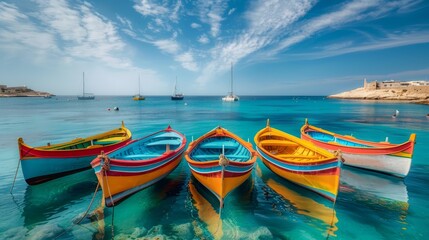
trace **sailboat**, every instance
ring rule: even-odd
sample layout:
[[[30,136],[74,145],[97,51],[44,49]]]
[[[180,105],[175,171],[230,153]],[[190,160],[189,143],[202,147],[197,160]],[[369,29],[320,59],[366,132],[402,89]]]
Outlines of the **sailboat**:
[[[78,100],[94,100],[95,96],[91,94],[87,93],[85,93],[85,87],[84,72],[83,73],[83,91],[82,96],[78,96]]]
[[[145,97],[140,94],[140,75],[139,77],[139,92],[137,96],[136,94],[133,98],[133,100],[137,101],[141,100],[145,100]]]
[[[239,99],[239,97],[235,95],[234,96],[233,89],[233,66],[231,62],[231,90],[228,95],[222,98],[223,101],[230,102],[238,101]]]
[[[182,100],[184,99],[184,95],[182,93],[178,93],[177,90],[177,76],[176,79],[174,91],[174,93],[171,97],[171,100]]]

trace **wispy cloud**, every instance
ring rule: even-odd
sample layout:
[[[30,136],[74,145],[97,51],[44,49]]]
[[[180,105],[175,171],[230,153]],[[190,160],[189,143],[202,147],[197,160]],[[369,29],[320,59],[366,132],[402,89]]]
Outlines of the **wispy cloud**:
[[[58,52],[58,49],[56,45],[55,38],[50,32],[44,32],[42,28],[33,23],[29,17],[21,12],[19,10],[15,5],[2,2],[0,2],[0,47],[6,51],[26,51],[30,47],[33,51],[38,50],[37,53],[42,54],[46,52]]]
[[[91,58],[100,60],[113,67],[126,68],[132,66],[131,62],[125,57],[119,57],[121,50],[125,48],[125,43],[121,40],[113,23],[94,11],[92,7],[89,3],[85,3],[73,9],[66,1],[56,0],[36,0],[40,8],[40,13],[38,16],[42,23],[62,41],[64,51],[73,57],[78,58]]]
[[[155,16],[164,14],[168,12],[168,8],[165,7],[152,2],[148,0],[141,0],[135,4],[134,7],[135,10],[145,16]]]
[[[202,37],[201,35],[199,39],[198,37],[198,42],[203,43],[201,44],[206,44],[210,42],[209,37],[208,39],[207,35],[203,34]]]
[[[180,54],[175,57],[175,60],[181,63],[182,67],[191,71],[192,71],[196,72],[198,69],[197,65],[194,60],[193,55],[191,52],[188,52]]]
[[[199,15],[201,23],[202,22],[210,25],[210,32],[212,37],[217,37],[219,34],[221,26],[221,23],[223,19],[222,16],[227,8],[227,1],[223,0],[205,1],[207,0],[200,0],[198,1],[197,2],[197,6],[199,10]]]
[[[376,39],[372,38],[372,40],[368,42],[358,42],[350,41],[342,42],[322,47],[319,51],[315,51],[307,53],[289,55],[287,56],[292,56],[296,59],[317,59],[336,56],[351,53],[358,52],[373,51],[405,46],[424,43],[429,43],[429,31],[407,31],[400,33],[390,33]]]
[[[117,18],[120,22],[131,30],[133,30],[132,24],[131,21],[124,17],[122,17],[118,15],[116,15]]]
[[[315,2],[311,0],[304,0],[291,2],[271,0],[264,0],[253,4],[252,8],[246,13],[246,18],[249,23],[248,28],[242,33],[229,42],[217,44],[211,51],[212,61],[208,63],[204,70],[202,75],[196,80],[201,83],[209,80],[215,73],[227,70],[228,66],[225,62],[237,62],[246,57],[278,41],[279,36],[282,35],[286,28],[303,16],[311,9]]]
[[[283,39],[278,45],[273,47],[271,50],[264,53],[265,57],[270,57],[274,56],[288,48],[309,38],[315,34],[323,31],[328,32],[345,26],[350,23],[358,21],[368,21],[383,17],[388,13],[394,10],[407,9],[416,3],[415,1],[409,0],[385,1],[381,0],[357,0],[345,4],[341,4],[338,8],[333,11],[305,21],[299,24],[292,30],[290,34]],[[356,47],[355,51],[359,49]]]
[[[153,44],[161,50],[165,52],[173,55],[178,53],[180,49],[180,48],[179,44],[175,41],[173,40],[165,39],[163,40],[157,40],[152,42]]]

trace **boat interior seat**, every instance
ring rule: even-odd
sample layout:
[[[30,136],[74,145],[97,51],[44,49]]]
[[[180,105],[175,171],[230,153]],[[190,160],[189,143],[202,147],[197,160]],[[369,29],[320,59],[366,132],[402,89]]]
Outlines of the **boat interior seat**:
[[[161,154],[133,154],[135,155],[131,155],[121,156],[117,158],[120,159],[131,159],[135,160],[142,159],[146,159],[155,158],[161,156]]]
[[[238,148],[239,144],[238,142],[226,141],[222,142],[216,141],[212,141],[214,142],[205,142],[199,145],[200,148],[217,149],[223,149],[221,148],[228,149],[234,149]]]
[[[321,157],[319,156],[314,155],[310,156],[299,155],[289,154],[280,154],[276,155],[277,157],[286,159],[287,158],[301,158],[314,159],[318,159]]]
[[[181,144],[181,140],[177,139],[166,139],[164,140],[159,140],[151,142],[144,144],[147,146],[151,146],[168,145],[179,145]]]
[[[268,140],[262,140],[260,143],[261,145],[266,147],[267,146],[300,146],[296,143],[291,141],[285,140],[274,140],[270,139]]]
[[[95,145],[90,145],[87,147],[85,148],[89,149],[94,148],[99,148],[104,146],[102,145],[97,145],[99,144]]]
[[[200,154],[198,155],[193,155],[192,157],[193,159],[198,161],[198,160],[202,161],[211,160],[217,160],[219,159],[219,155],[217,154],[210,154],[204,155],[206,154]],[[251,156],[239,155],[233,155],[229,154],[231,155],[225,155],[227,159],[239,162],[243,162],[248,160],[252,157]]]

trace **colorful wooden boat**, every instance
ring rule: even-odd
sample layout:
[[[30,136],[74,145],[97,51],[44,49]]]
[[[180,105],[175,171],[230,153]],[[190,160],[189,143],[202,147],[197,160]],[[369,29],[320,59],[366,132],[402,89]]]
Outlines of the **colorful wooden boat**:
[[[393,175],[399,177],[406,177],[410,169],[416,136],[416,134],[411,134],[408,141],[400,144],[392,144],[388,142],[373,142],[360,140],[352,136],[340,135],[311,125],[309,125],[307,119],[301,129],[301,138],[312,142],[318,146],[331,151],[339,150],[342,152],[342,156],[345,165],[371,170]]]
[[[338,155],[318,147],[307,141],[302,140],[296,137],[271,127],[268,119],[266,128],[261,130],[255,135],[254,140],[256,144],[256,148],[264,164],[272,171],[278,175],[296,184],[300,185],[321,195],[335,202],[338,192],[340,177],[340,171],[342,164]]]
[[[56,144],[52,144],[48,143],[46,146],[32,147],[24,143],[22,138],[18,138],[18,146],[24,179],[28,184],[32,185],[41,183],[87,169],[91,167],[90,162],[102,151],[108,152],[116,149],[124,145],[131,140],[132,134],[122,123],[121,127],[96,135],[83,138],[78,138],[67,142]]]
[[[182,158],[186,143],[186,139],[184,135],[174,130],[169,126],[165,129],[154,133],[145,137],[132,141],[121,148],[111,152],[101,154],[91,162],[93,169],[102,188],[105,205],[109,207],[113,206],[132,194],[149,186],[162,179],[175,169],[179,164]]]
[[[217,127],[189,144],[188,148],[184,154],[193,175],[196,179],[206,187],[219,199],[221,208],[223,207],[223,200],[229,193],[244,182],[250,175],[255,163],[257,155],[253,149],[251,143],[246,142],[236,135],[221,127]]]

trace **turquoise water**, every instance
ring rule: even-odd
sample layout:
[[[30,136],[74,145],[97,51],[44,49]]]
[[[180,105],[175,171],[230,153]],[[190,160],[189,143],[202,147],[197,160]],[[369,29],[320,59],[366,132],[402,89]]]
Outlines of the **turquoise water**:
[[[76,97],[32,98],[0,98],[0,150],[1,169],[0,174],[0,239],[109,239],[114,235],[115,239],[135,238],[184,239],[372,239],[427,239],[429,235],[428,221],[429,213],[429,121],[426,117],[429,107],[425,105],[334,100],[321,97],[241,97],[239,102],[223,103],[220,97],[185,97],[185,101],[171,101],[169,97],[147,97],[145,101],[132,101],[130,97],[106,97],[98,96],[92,101],[78,101]],[[383,141],[387,136],[390,142],[398,143],[406,140],[412,132],[417,133],[417,143],[410,173],[405,180],[345,167],[342,172],[340,192],[335,204],[313,193],[292,184],[278,177],[267,169],[259,159],[251,177],[225,199],[225,206],[220,215],[216,198],[193,178],[184,159],[177,169],[163,180],[135,194],[112,209],[100,209],[101,191],[97,192],[89,215],[79,224],[73,224],[83,215],[90,204],[97,182],[92,169],[36,186],[27,186],[19,169],[12,195],[9,193],[18,163],[17,137],[23,137],[26,143],[36,146],[65,141],[73,138],[91,135],[118,127],[123,120],[136,139],[169,126],[185,134],[189,142],[219,125],[252,142],[254,134],[264,126],[268,117],[272,126],[298,136],[305,117],[312,124],[336,132],[374,141]],[[401,112],[397,119],[391,117],[396,108]],[[115,106],[119,107],[120,111],[107,111]]]

